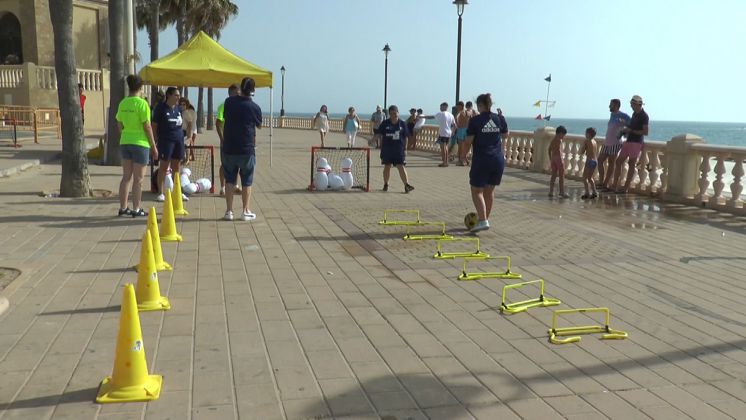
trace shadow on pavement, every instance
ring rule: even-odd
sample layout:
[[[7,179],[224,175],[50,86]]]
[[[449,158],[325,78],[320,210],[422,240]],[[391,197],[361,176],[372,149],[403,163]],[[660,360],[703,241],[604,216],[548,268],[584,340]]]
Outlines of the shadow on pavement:
[[[85,308],[69,310],[58,311],[48,312],[39,313],[38,316],[45,316],[63,315],[86,314],[97,313],[118,312],[122,309],[120,305],[115,306],[94,308]]]
[[[33,408],[53,406],[66,403],[91,402],[95,400],[98,391],[98,387],[68,392],[58,395],[51,395],[27,399],[25,400],[17,400],[11,403],[0,403],[0,411],[28,408]]]

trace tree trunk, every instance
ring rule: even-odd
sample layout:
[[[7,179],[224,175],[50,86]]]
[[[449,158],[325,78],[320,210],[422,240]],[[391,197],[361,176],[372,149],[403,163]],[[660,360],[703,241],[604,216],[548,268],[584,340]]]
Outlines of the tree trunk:
[[[49,4],[54,36],[55,62],[55,68],[58,85],[58,96],[61,120],[62,142],[62,172],[60,186],[60,196],[65,197],[83,197],[90,196],[92,192],[90,181],[83,128],[82,115],[77,87],[77,74],[73,44],[73,9],[72,0],[52,0]]]
[[[152,62],[158,60],[159,56],[159,40],[160,24],[159,20],[160,16],[160,10],[161,0],[151,0],[151,13],[150,28],[148,29],[150,41],[150,61]],[[158,86],[152,85],[151,88],[151,97],[150,102],[154,103],[156,99],[156,95],[158,91]]]
[[[204,126],[204,108],[203,104],[204,94],[204,88],[199,86],[198,93],[197,119],[197,124],[198,132],[201,133]]]
[[[214,114],[213,93],[213,88],[208,88],[207,111],[207,119],[206,130],[213,130],[214,123],[213,118]]]
[[[124,57],[124,40],[123,36],[124,22],[124,0],[109,0],[108,10],[109,14],[110,63],[110,98],[108,119],[107,126],[107,150],[106,161],[107,165],[116,166],[121,165],[121,158],[119,150],[120,135],[115,117],[118,109],[119,104],[124,97],[126,71]]]
[[[177,16],[176,23],[177,38],[178,46],[183,45],[186,40],[186,0],[179,0],[179,12]],[[187,97],[188,95],[185,89],[182,85],[179,89],[181,96]]]

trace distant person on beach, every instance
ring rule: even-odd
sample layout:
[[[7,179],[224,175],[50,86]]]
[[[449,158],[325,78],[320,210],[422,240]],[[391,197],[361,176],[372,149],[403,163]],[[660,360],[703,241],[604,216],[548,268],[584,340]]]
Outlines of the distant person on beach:
[[[412,140],[410,145],[408,145],[410,150],[416,150],[417,142],[417,138],[423,127],[426,121],[423,115],[423,110],[420,108],[416,110],[417,115],[413,131],[413,135],[411,137]]]
[[[388,108],[389,114],[389,118],[383,121],[376,131],[382,138],[381,150],[380,154],[382,165],[384,165],[383,174],[384,185],[382,191],[388,191],[391,166],[397,167],[401,179],[404,185],[404,192],[408,193],[415,189],[408,182],[408,175],[406,169],[406,151],[408,134],[406,124],[399,117],[398,106],[392,105]]]
[[[380,148],[380,144],[381,140],[380,134],[376,134],[376,130],[382,122],[386,117],[380,105],[378,105],[375,112],[372,115],[370,120],[371,122],[371,130],[372,136],[371,143],[368,145],[371,147],[375,146],[376,148]]]
[[[79,93],[79,97],[81,109],[81,115],[83,124],[85,124],[85,103],[87,98],[85,94],[84,93],[84,87],[82,83],[79,83],[78,86]]]
[[[586,159],[583,174],[583,179],[585,190],[585,194],[581,196],[581,199],[594,199],[598,197],[595,183],[593,177],[598,164],[597,160],[597,145],[595,139],[597,133],[594,127],[588,127],[585,132],[585,140],[578,155],[582,156],[585,153]]]
[[[220,142],[220,148],[221,164],[219,170],[220,187],[219,194],[224,196],[225,190],[225,177],[223,165],[222,149],[224,140],[224,131],[223,131],[225,123],[224,110],[225,103],[223,102],[218,106],[216,118],[216,129]],[[239,92],[239,88],[236,84],[232,84],[228,89],[228,97],[238,96]]]
[[[628,125],[622,129],[622,133],[627,135],[627,139],[623,144],[615,163],[616,166],[614,172],[611,189],[616,193],[624,194],[628,192],[633,178],[635,174],[636,164],[644,147],[644,136],[648,135],[649,129],[649,117],[643,108],[643,99],[638,95],[634,95],[630,102],[633,114]],[[626,160],[628,160],[628,169],[625,183],[622,188],[618,188],[618,184],[622,169]]]
[[[506,119],[501,108],[497,108],[496,110],[500,123],[500,127],[501,137],[503,141],[503,148],[507,148],[508,143],[509,131],[508,124]],[[467,152],[468,154],[468,149]]]
[[[407,149],[410,150],[414,147],[413,146],[414,128],[417,120],[417,114],[415,108],[411,108],[409,111],[410,114],[406,122],[407,126],[408,133],[409,135],[407,143]]]
[[[152,118],[152,125],[159,152],[158,158],[159,162],[158,175],[158,194],[156,201],[161,202],[165,201],[164,180],[170,167],[173,176],[178,178],[181,163],[185,158],[185,151],[183,127],[183,118],[181,110],[177,105],[181,94],[176,87],[169,87],[166,91],[166,100],[156,105]]]
[[[143,84],[140,77],[136,75],[129,75],[126,79],[130,94],[119,103],[116,118],[120,134],[120,150],[123,173],[119,188],[120,209],[117,215],[134,217],[147,215],[141,205],[141,198],[143,181],[150,156],[155,160],[158,156],[158,150],[151,126],[151,114],[149,104],[139,95]],[[127,206],[130,182],[133,182],[132,191],[133,210]]]
[[[469,181],[472,199],[479,221],[470,231],[476,232],[490,229],[489,220],[493,204],[495,186],[500,185],[504,169],[504,156],[499,125],[499,118],[497,114],[491,112],[492,100],[488,92],[477,97],[478,115],[470,119],[467,131],[467,137],[474,148],[472,165],[469,174]]]
[[[467,101],[465,105],[465,110],[470,118],[477,116],[478,114],[477,109],[476,111],[473,107],[473,103],[471,101]]]
[[[609,191],[610,181],[614,172],[615,164],[616,159],[622,147],[621,131],[630,121],[629,115],[620,111],[621,103],[620,99],[611,99],[609,105],[610,117],[607,126],[605,138],[599,154],[598,161],[599,180],[602,191]],[[605,167],[605,164],[608,159],[608,171]]]
[[[348,112],[343,121],[343,129],[346,136],[347,142],[347,147],[355,147],[356,135],[361,125],[360,120],[356,112],[354,107],[349,107]]]
[[[193,105],[192,106],[188,98],[182,97],[179,101],[179,105],[182,111],[184,123],[183,128],[184,139],[185,145],[189,146],[189,160],[194,161],[194,152],[192,148],[195,144],[197,135],[197,115]]]
[[[458,101],[456,107],[457,114],[455,118],[456,120],[456,136],[458,160],[457,166],[469,166],[466,157],[465,141],[467,136],[467,131],[471,117],[471,116],[465,109],[464,101]]]
[[[562,141],[567,133],[567,129],[561,125],[555,130],[555,135],[550,143],[548,150],[550,161],[551,172],[549,198],[554,196],[555,183],[558,177],[559,179],[559,198],[570,198],[565,192],[564,183],[564,173],[565,173],[563,157],[562,156]]]
[[[225,119],[223,153],[226,184],[225,198],[226,202],[226,210],[224,219],[229,221],[233,220],[233,197],[239,174],[241,179],[242,213],[241,218],[245,221],[256,220],[256,215],[250,210],[250,203],[256,159],[255,151],[256,143],[256,130],[262,129],[262,110],[251,98],[255,90],[255,80],[247,76],[241,83],[239,96],[230,97],[226,100],[224,113]]]
[[[321,142],[321,147],[325,147],[325,139],[326,135],[329,131],[330,126],[327,105],[322,105],[319,112],[315,116],[312,123],[312,126],[319,130]]]
[[[448,104],[444,101],[440,106],[440,111],[436,114],[422,117],[426,119],[435,119],[438,123],[439,127],[438,142],[440,147],[442,163],[437,166],[442,167],[448,167],[448,145],[456,127],[455,117],[448,111]]]

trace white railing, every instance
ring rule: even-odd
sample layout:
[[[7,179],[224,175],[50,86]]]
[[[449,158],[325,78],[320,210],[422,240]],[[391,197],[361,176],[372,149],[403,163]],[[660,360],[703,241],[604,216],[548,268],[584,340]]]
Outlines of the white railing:
[[[24,83],[24,75],[23,66],[19,65],[2,65],[0,68],[0,88],[14,88],[21,87]]]
[[[38,86],[42,89],[53,90],[57,90],[57,81],[56,72],[54,67],[42,66],[36,66],[36,75]]]
[[[83,85],[83,89],[86,91],[102,91],[103,89],[102,71],[98,70],[77,69],[78,82]]]
[[[727,210],[743,210],[743,189],[742,178],[744,174],[744,162],[746,158],[746,149],[734,147],[696,144],[691,147],[691,152],[696,154],[700,163],[698,169],[697,193],[692,201],[711,208]]]
[[[534,133],[526,131],[511,131],[504,141],[505,155],[506,166],[524,169],[530,169],[532,165],[534,149]]]

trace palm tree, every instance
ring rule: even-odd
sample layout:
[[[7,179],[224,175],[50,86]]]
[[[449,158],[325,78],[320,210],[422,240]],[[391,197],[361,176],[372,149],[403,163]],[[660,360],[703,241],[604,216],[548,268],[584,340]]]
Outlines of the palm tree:
[[[160,31],[165,30],[169,24],[174,21],[168,12],[172,3],[179,1],[177,0],[136,0],[135,11],[137,28],[147,30],[150,48],[150,61],[156,61],[159,57],[159,35]],[[153,101],[158,88],[154,85],[151,92],[152,98]]]
[[[60,186],[60,195],[64,197],[79,197],[90,196],[92,192],[88,167],[83,130],[82,116],[77,87],[77,73],[73,43],[73,7],[72,0],[51,0],[49,4],[51,21],[53,27],[54,41],[55,68],[58,84],[58,97],[62,127],[62,172]]]
[[[121,164],[121,158],[119,150],[119,146],[120,134],[117,126],[115,117],[119,104],[125,95],[124,89],[125,83],[126,71],[124,55],[124,40],[123,36],[124,28],[124,17],[125,13],[124,0],[109,0],[109,4],[108,8],[109,18],[110,60],[110,98],[107,131],[107,152],[106,159],[107,165],[117,166]]]
[[[188,15],[185,23],[192,33],[196,33],[201,30],[218,41],[222,31],[228,23],[231,18],[235,17],[238,13],[238,6],[229,0],[191,0],[193,7],[197,7],[201,12]],[[204,117],[203,94],[203,88],[199,87],[197,111],[198,128],[202,128]],[[208,116],[209,114],[207,130],[211,130],[213,127],[212,114],[213,116],[213,95],[212,88],[208,88]],[[188,0],[179,0],[184,2]]]

